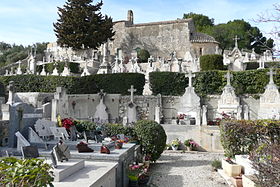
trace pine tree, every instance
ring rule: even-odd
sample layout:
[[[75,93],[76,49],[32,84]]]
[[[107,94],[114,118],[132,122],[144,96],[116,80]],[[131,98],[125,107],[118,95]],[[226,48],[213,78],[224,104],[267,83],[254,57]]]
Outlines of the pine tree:
[[[108,39],[112,40],[113,35],[114,37],[112,18],[107,16],[108,15],[103,16],[100,11],[103,1],[99,2],[95,5],[92,4],[94,0],[67,0],[66,4],[62,8],[58,7],[59,18],[55,24],[54,22],[54,30],[58,40],[56,41],[62,46],[71,47],[75,50],[86,48],[91,48],[95,49],[99,47],[103,43],[107,42]]]

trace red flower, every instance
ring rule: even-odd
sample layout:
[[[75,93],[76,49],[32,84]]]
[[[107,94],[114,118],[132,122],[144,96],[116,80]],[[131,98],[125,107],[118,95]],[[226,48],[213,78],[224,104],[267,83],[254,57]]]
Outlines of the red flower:
[[[68,131],[72,125],[73,127],[74,125],[74,123],[72,119],[70,118],[65,118],[61,120],[62,122],[62,126],[66,128]]]

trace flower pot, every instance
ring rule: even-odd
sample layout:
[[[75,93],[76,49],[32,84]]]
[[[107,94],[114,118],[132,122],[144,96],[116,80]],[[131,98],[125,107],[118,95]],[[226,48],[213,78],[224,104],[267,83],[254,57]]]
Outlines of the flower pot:
[[[148,175],[144,175],[144,176],[139,177],[138,182],[139,185],[144,185],[148,183],[150,178]]]
[[[139,187],[138,180],[133,180],[129,179],[129,187]]]
[[[239,176],[241,173],[241,165],[235,164],[236,163],[231,163],[224,159],[222,159],[222,167],[224,171],[227,175],[232,177],[237,176]]]

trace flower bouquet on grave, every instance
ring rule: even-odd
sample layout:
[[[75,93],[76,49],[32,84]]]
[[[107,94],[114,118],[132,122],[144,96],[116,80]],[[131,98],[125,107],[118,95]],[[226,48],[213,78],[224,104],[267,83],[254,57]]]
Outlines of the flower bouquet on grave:
[[[148,171],[148,167],[142,164],[138,164],[134,163],[134,164],[129,165],[127,174],[130,181],[130,186],[137,186],[142,184],[142,185],[147,183],[149,179]]]
[[[77,148],[79,153],[92,152],[94,152],[94,150],[90,148],[89,148],[87,143],[81,141],[80,143],[76,145],[76,149]]]
[[[62,123],[62,127],[65,127],[67,131],[70,131],[70,128],[74,126],[75,126],[74,120],[70,118],[65,118],[61,120]]]
[[[184,144],[187,148],[189,151],[195,150],[198,146],[199,148],[199,145],[192,139],[189,139],[185,140]]]
[[[121,149],[123,145],[123,142],[119,140],[115,141],[115,148],[117,149]]]
[[[171,146],[173,150],[178,150],[179,147],[181,143],[181,141],[177,138],[171,142]]]
[[[104,145],[102,145],[100,151],[100,153],[106,154],[110,154],[110,151],[108,147]]]

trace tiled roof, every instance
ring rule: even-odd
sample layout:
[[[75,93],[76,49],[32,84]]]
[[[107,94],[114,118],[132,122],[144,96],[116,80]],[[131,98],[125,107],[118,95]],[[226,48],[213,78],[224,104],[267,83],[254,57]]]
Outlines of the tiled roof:
[[[211,42],[211,43],[215,42],[213,43],[218,43],[213,37],[203,33],[197,32],[195,32],[191,34],[190,38],[191,42],[196,43],[206,43]]]

